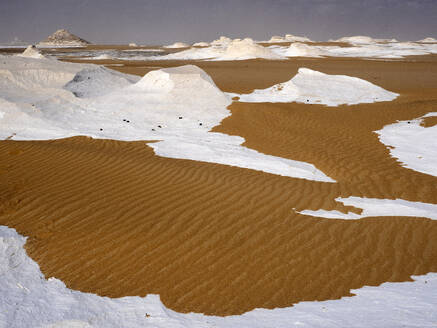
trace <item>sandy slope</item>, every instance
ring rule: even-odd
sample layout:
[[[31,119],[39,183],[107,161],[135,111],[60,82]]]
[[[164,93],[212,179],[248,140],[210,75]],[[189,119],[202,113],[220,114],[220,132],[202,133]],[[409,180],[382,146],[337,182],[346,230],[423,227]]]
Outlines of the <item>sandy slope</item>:
[[[392,102],[330,108],[318,105],[290,104],[257,104],[235,103],[231,106],[232,116],[224,120],[217,131],[243,136],[247,146],[265,153],[313,163],[339,183],[332,184],[288,178],[232,167],[156,157],[143,141],[128,143],[79,137],[55,141],[33,142],[0,141],[0,224],[9,226],[30,237],[27,246],[30,256],[37,260],[46,276],[56,276],[72,288],[111,296],[160,294],[165,305],[177,311],[191,311],[222,315],[242,313],[257,307],[286,307],[303,300],[322,300],[349,295],[349,289],[391,281],[405,281],[413,274],[418,275],[437,270],[437,222],[425,219],[397,218],[373,218],[355,221],[324,220],[297,214],[293,209],[355,210],[335,202],[336,197],[360,196],[378,198],[400,198],[437,204],[437,178],[401,167],[372,132],[398,120],[413,119],[435,110],[437,102],[437,56],[425,56],[410,62],[389,62],[343,59],[225,62],[219,63],[203,62],[197,64],[208,72],[223,91],[248,92],[289,80],[303,66],[331,74],[346,74],[366,79],[402,96]],[[174,62],[136,62],[117,69],[142,75],[157,66],[175,66]]]

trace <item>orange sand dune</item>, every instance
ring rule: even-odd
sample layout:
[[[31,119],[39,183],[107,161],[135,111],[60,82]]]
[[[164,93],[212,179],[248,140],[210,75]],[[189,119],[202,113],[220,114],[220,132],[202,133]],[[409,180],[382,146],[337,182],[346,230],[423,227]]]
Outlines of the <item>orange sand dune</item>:
[[[333,299],[348,295],[350,289],[392,281],[406,281],[409,277],[437,270],[437,221],[420,218],[371,218],[354,221],[319,219],[296,214],[293,209],[357,210],[334,202],[335,197],[359,196],[381,198],[400,198],[437,204],[437,178],[401,167],[373,132],[397,120],[412,119],[437,109],[437,56],[426,56],[415,61],[389,62],[342,59],[301,59],[285,61],[203,62],[196,63],[210,74],[223,91],[246,92],[288,80],[302,66],[333,74],[345,74],[364,78],[401,95],[395,102],[328,108],[318,105],[292,104],[253,104],[235,103],[230,107],[233,114],[214,130],[246,137],[246,146],[273,155],[310,162],[339,182],[334,184],[283,177],[229,166],[157,157],[144,142],[122,142],[78,137],[54,141],[0,141],[0,224],[10,226],[29,237],[26,245],[30,256],[38,262],[47,277],[54,276],[64,281],[70,288],[115,297],[130,295],[160,294],[164,304],[173,310],[221,315],[238,314],[258,307],[269,308],[290,306],[300,301]],[[181,62],[133,62],[117,69],[143,75],[149,69],[143,66],[181,65]]]

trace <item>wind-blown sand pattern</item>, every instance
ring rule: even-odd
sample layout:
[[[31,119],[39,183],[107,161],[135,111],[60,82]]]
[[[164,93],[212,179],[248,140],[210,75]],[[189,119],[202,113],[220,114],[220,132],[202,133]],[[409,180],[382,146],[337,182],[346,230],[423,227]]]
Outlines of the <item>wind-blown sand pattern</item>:
[[[0,224],[15,228],[19,233],[29,237],[26,248],[30,256],[37,261],[46,277],[53,276],[65,282],[69,288],[115,297],[130,295],[159,294],[166,307],[178,311],[220,315],[239,314],[257,308],[287,307],[302,301],[336,299],[350,294],[350,289],[392,281],[408,281],[411,276],[437,271],[437,222],[425,218],[381,217],[347,221],[308,217],[294,211],[325,209],[360,213],[359,209],[345,206],[335,201],[336,197],[398,198],[410,201],[437,204],[437,178],[402,167],[374,132],[399,120],[412,120],[435,110],[437,89],[433,72],[437,66],[435,55],[400,63],[338,59],[280,61],[205,62],[195,63],[210,74],[222,92],[247,93],[287,81],[296,74],[298,67],[306,67],[328,74],[357,76],[401,95],[395,101],[328,108],[324,106],[293,103],[235,103],[230,106],[232,115],[213,131],[245,137],[245,146],[266,154],[312,163],[338,183],[309,181],[221,165],[157,157],[144,141],[126,142],[78,137],[53,141],[0,141]],[[115,69],[143,75],[154,67],[181,65],[172,61],[133,63]]]
[[[85,65],[66,63],[50,60],[11,59],[3,56],[2,63],[4,70],[0,71],[0,86],[5,90],[0,101],[1,106],[0,137],[17,140],[43,140],[82,135],[119,140],[159,140],[151,145],[157,155],[161,156],[210,162],[258,170],[270,173],[319,181],[335,182],[311,164],[263,154],[241,146],[245,139],[235,136],[209,132],[211,128],[219,124],[222,119],[230,115],[226,107],[232,102],[231,98],[218,89],[211,78],[202,70],[193,65],[151,71],[138,81],[136,76],[123,74],[93,65]]]
[[[76,138],[49,142],[2,142],[2,153],[20,159],[3,179],[22,182],[21,187],[14,184],[2,192],[3,203],[1,224],[15,227],[30,238],[26,246],[30,256],[36,259],[47,276],[54,276],[67,283],[69,288],[115,297],[133,295],[159,294],[164,304],[174,310],[185,312],[195,311],[210,314],[237,314],[259,307],[271,308],[288,306],[299,301],[337,298],[349,294],[349,289],[369,285],[377,285],[385,281],[405,281],[412,274],[421,274],[436,270],[435,258],[437,254],[433,241],[437,232],[435,222],[423,219],[388,218],[355,222],[336,222],[296,216],[291,209],[298,204],[307,208],[306,201],[315,195],[323,195],[310,203],[318,203],[335,191],[325,183],[309,183],[217,165],[158,158],[142,142],[128,143]]]
[[[62,282],[55,278],[45,279],[37,264],[29,258],[23,248],[26,238],[21,236],[13,229],[0,225],[0,259],[2,279],[0,286],[0,305],[2,309],[0,313],[0,326],[21,327],[30,325],[34,327],[79,327],[83,328],[94,327],[163,327],[168,328],[191,327],[256,328],[285,328],[304,325],[316,328],[356,326],[356,318],[366,318],[365,323],[366,327],[398,327],[401,320],[404,326],[428,326],[437,320],[437,314],[435,310],[437,278],[437,273],[414,277],[414,282],[386,283],[377,287],[366,287],[352,291],[356,296],[321,302],[302,302],[294,306],[283,309],[279,308],[273,310],[257,309],[241,315],[222,317],[192,313],[184,314],[175,312],[166,308],[157,295],[149,295],[143,298],[138,296],[118,298],[114,299],[68,289]]]

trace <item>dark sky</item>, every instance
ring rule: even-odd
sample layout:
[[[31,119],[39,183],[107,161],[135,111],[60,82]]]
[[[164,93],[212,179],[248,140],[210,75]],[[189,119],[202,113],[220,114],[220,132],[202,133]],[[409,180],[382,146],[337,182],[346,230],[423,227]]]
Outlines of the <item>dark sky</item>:
[[[416,40],[429,36],[437,38],[437,0],[266,0],[0,0],[0,42],[10,41],[15,37],[30,42],[40,41],[59,28],[66,28],[76,35],[95,43],[122,43],[135,42],[151,44],[159,44],[177,41],[210,41],[222,35],[233,37],[251,37],[258,40],[267,39],[273,35],[283,35],[287,33],[298,35],[305,35],[316,40],[324,40],[353,35],[366,35],[383,38],[397,38],[401,40]]]

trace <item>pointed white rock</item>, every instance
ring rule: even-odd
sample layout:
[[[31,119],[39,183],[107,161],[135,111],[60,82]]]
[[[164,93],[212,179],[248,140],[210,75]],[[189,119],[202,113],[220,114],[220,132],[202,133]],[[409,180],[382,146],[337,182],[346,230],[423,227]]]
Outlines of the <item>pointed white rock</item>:
[[[42,59],[47,58],[43,55],[42,55],[40,51],[33,45],[29,45],[25,50],[24,52],[18,55],[18,56],[23,57],[33,58],[38,59]]]

